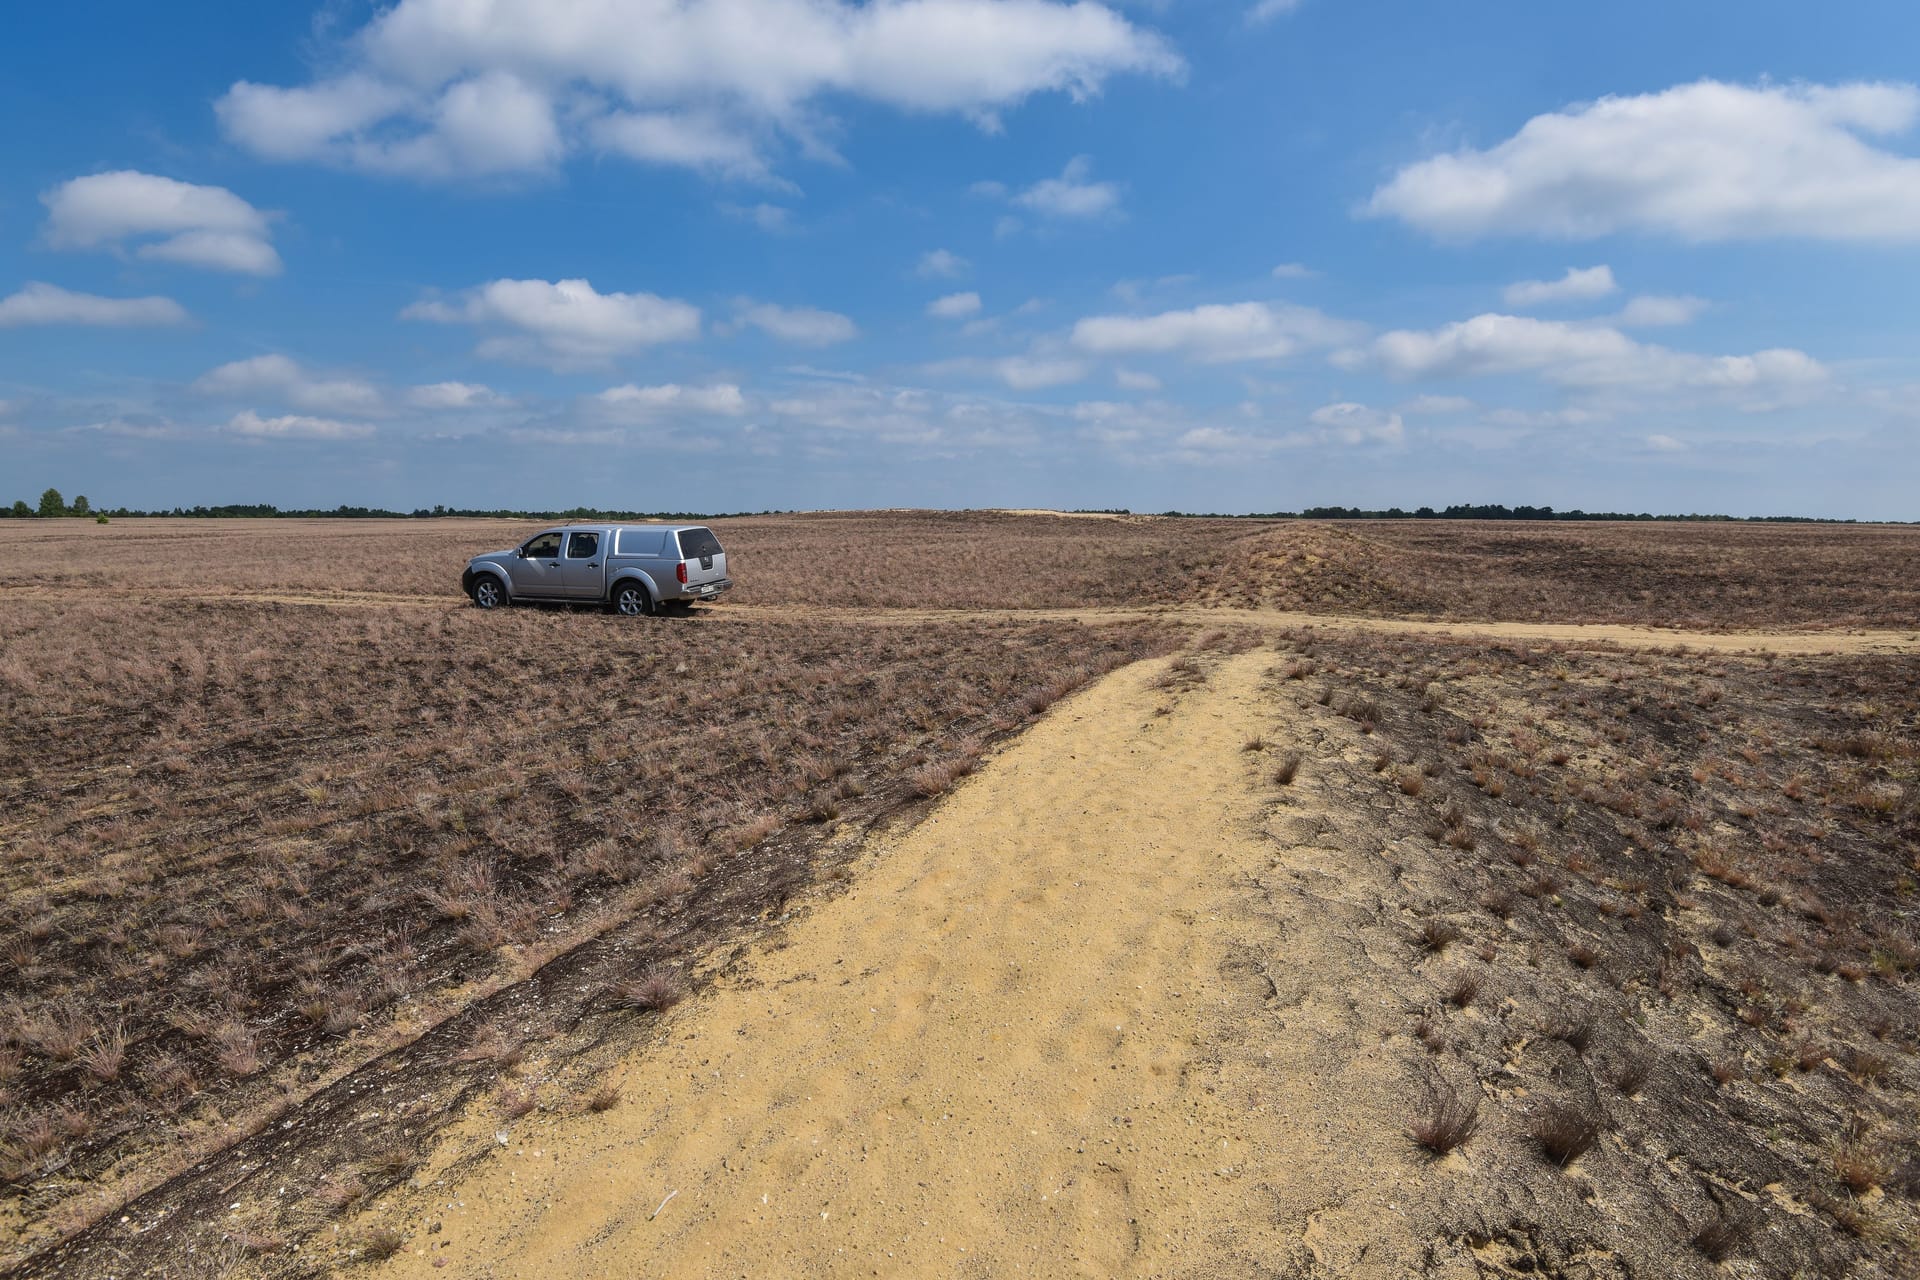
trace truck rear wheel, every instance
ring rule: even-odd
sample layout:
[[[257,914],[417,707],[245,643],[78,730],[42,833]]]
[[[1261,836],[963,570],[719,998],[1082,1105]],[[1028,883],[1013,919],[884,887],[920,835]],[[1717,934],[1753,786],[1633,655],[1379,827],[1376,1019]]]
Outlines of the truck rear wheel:
[[[633,581],[619,583],[613,593],[611,603],[614,611],[622,616],[635,617],[651,615],[654,611],[654,603],[650,594],[643,584]]]
[[[500,607],[508,603],[503,584],[498,577],[488,574],[482,574],[474,579],[471,590],[471,598],[476,607],[482,609],[492,609]]]

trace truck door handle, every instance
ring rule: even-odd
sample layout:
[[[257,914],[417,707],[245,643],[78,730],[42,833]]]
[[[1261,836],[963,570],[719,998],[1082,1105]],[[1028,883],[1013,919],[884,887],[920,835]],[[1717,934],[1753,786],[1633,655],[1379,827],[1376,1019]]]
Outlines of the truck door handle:
[[[588,562],[586,566],[590,568],[595,567],[599,567],[597,562]]]

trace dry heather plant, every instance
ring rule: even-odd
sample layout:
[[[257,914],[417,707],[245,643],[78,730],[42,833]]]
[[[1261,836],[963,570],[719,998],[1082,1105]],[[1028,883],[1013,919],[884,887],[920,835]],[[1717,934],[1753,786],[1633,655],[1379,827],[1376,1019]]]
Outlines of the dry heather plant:
[[[1527,1131],[1548,1159],[1563,1168],[1573,1160],[1591,1149],[1602,1131],[1602,1123],[1599,1118],[1576,1106],[1553,1100],[1545,1100],[1537,1105],[1529,1121]]]
[[[0,611],[0,922],[0,1061],[14,1078],[0,1083],[27,1113],[53,1115],[84,1098],[88,1132],[52,1123],[48,1150],[71,1189],[167,1134],[190,1107],[238,1117],[288,1083],[296,1059],[330,1063],[360,1035],[465,989],[526,948],[554,948],[610,911],[673,919],[681,948],[737,917],[740,907],[701,906],[707,896],[749,904],[789,896],[812,871],[790,850],[816,838],[801,826],[812,806],[889,808],[915,793],[914,770],[939,761],[947,782],[968,770],[990,737],[1112,667],[1169,646],[1161,631],[1012,623],[850,628],[816,620],[721,628],[685,622],[641,626],[586,612],[302,609],[243,601],[102,601],[94,590]],[[257,591],[285,567],[256,562],[208,590]],[[538,657],[562,647],[586,654],[560,681]],[[511,1050],[480,1045],[480,1056],[497,1068]],[[110,650],[84,641],[105,626],[117,637]],[[12,1192],[47,1186],[32,1172]],[[580,688],[613,692],[583,705]]]
[[[615,998],[619,1003],[628,1007],[650,1012],[661,1012],[684,999],[686,992],[685,982],[677,971],[659,968],[619,985],[615,991]]]
[[[1340,781],[1391,815],[1395,885],[1381,907],[1422,920],[1456,918],[1458,903],[1479,903],[1486,947],[1470,971],[1508,994],[1498,1017],[1422,1018],[1413,1030],[1427,1052],[1555,1103],[1522,1104],[1521,1130],[1546,1158],[1533,1180],[1578,1159],[1614,1127],[1622,1140],[1585,1178],[1657,1183],[1664,1153],[1683,1149],[1735,1185],[1793,1184],[1818,1213],[1770,1216],[1765,1232],[1745,1230],[1736,1204],[1723,1224],[1615,1203],[1603,1236],[1655,1269],[1745,1250],[1763,1274],[1898,1274],[1920,1230],[1920,1181],[1920,1161],[1895,1159],[1920,1101],[1920,947],[1912,907],[1920,888],[1920,807],[1885,800],[1920,792],[1920,657],[1905,655],[1792,659],[1670,651],[1659,653],[1319,635],[1315,658],[1379,706],[1371,740],[1333,721],[1351,763]],[[1361,756],[1427,761],[1417,790],[1400,786],[1404,769],[1369,772]]]
[[[1465,1143],[1479,1127],[1479,1098],[1464,1094],[1444,1084],[1436,1083],[1429,1088],[1419,1113],[1408,1129],[1409,1137],[1417,1144],[1437,1156],[1443,1156]]]

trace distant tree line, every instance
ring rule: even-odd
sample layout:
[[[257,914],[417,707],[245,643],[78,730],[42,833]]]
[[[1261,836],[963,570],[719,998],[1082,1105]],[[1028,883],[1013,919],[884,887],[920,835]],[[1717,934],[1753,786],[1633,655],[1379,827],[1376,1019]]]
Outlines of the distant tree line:
[[[50,487],[41,495],[37,506],[31,506],[23,500],[15,500],[5,514],[15,518],[89,517],[105,521],[106,513],[95,511],[86,495],[77,495],[70,503],[65,500],[59,490]]]
[[[1550,506],[1508,506],[1501,504],[1457,504],[1438,510],[1425,505],[1410,511],[1397,507],[1377,510],[1338,506],[1311,507],[1300,511],[1279,511],[1218,518],[1305,519],[1337,520],[1450,519],[1528,521],[1555,521],[1730,522],[1852,524],[1856,520],[1795,516],[1765,516],[1747,517],[1718,514],[1668,514],[1571,511],[1557,511]],[[1182,516],[1194,513],[1176,512],[1163,513]]]
[[[83,494],[66,503],[57,489],[48,488],[36,507],[18,499],[5,514],[15,518],[92,517],[104,523],[108,517],[231,518],[334,518],[423,519],[452,517],[547,521],[570,520],[708,520],[783,513],[771,511],[742,512],[632,511],[584,507],[556,510],[450,508],[442,505],[405,511],[342,504],[335,508],[280,508],[271,504],[230,504],[147,510],[125,508],[95,509]],[[1379,510],[1340,506],[1319,506],[1297,511],[1250,513],[1203,513],[1169,510],[1158,514],[1168,517],[1226,519],[1311,519],[1330,520],[1455,519],[1533,521],[1658,521],[1853,524],[1856,520],[1795,516],[1738,517],[1721,514],[1671,514],[1559,511],[1550,506],[1487,504],[1454,504],[1439,510],[1424,505],[1411,511],[1396,507]],[[1076,514],[1132,515],[1128,508],[1076,509]]]
[[[229,504],[146,510],[124,507],[93,509],[85,496],[77,496],[71,504],[65,503],[56,489],[47,489],[36,509],[23,501],[13,502],[9,515],[18,518],[77,516],[145,518],[262,518],[413,519],[450,517],[537,520],[694,520],[772,514],[766,511],[725,513],[625,511],[580,507],[559,511],[450,508],[442,505],[405,511],[343,504],[333,509],[307,508],[281,508],[272,504]]]

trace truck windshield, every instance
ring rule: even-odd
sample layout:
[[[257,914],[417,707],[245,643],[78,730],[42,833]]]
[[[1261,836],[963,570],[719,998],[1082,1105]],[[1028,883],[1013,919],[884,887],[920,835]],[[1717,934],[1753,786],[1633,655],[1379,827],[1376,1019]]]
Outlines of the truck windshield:
[[[722,548],[716,537],[707,528],[691,528],[678,531],[682,559],[704,558],[722,553]]]

